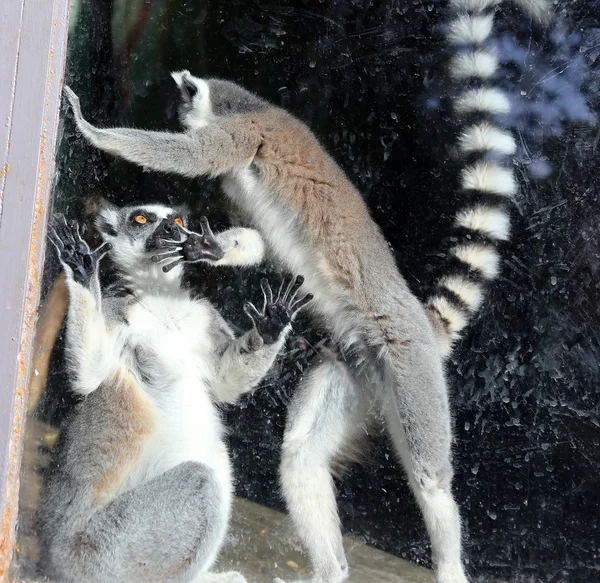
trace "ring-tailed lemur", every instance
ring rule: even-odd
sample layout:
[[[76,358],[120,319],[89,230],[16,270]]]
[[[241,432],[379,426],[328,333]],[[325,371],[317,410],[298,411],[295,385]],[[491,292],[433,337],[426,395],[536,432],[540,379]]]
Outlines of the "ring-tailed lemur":
[[[181,91],[180,119],[186,130],[182,133],[153,132],[133,129],[97,129],[82,118],[78,97],[66,87],[80,132],[97,147],[150,169],[190,176],[219,176],[226,194],[261,232],[275,258],[292,271],[305,274],[305,287],[316,296],[312,311],[327,324],[340,350],[339,357],[328,353],[303,381],[291,402],[283,446],[280,478],[287,505],[303,544],[307,547],[315,572],[314,583],[338,583],[346,578],[347,570],[331,472],[332,462],[363,434],[365,422],[378,404],[426,522],[439,583],[466,583],[461,554],[461,527],[458,509],[451,492],[451,422],[443,362],[457,336],[481,302],[484,283],[498,275],[499,258],[494,244],[509,237],[509,218],[505,207],[518,189],[510,168],[503,163],[516,151],[513,138],[494,125],[493,118],[508,111],[509,101],[492,83],[498,62],[484,45],[492,30],[494,7],[503,0],[450,0],[451,18],[446,36],[457,52],[449,64],[451,76],[466,87],[454,102],[456,114],[464,117],[465,127],[458,144],[466,164],[460,181],[467,205],[456,215],[456,226],[470,235],[452,249],[455,269],[439,280],[438,288],[425,307],[417,300],[398,271],[392,253],[356,189],[302,122],[233,83],[215,79],[201,80],[184,71],[172,74]],[[546,0],[515,0],[539,22],[548,19],[550,9]]]
[[[204,234],[192,234],[184,228],[184,216],[161,204],[126,208],[105,207],[99,215],[98,225],[105,243],[93,252],[80,237],[78,226],[59,219],[49,233],[66,274],[69,296],[66,335],[67,360],[72,390],[82,397],[65,432],[56,466],[46,482],[39,509],[40,536],[47,553],[47,566],[61,583],[146,583],[150,581],[180,583],[242,583],[247,580],[239,573],[207,573],[218,553],[226,533],[232,495],[231,470],[217,403],[232,403],[258,383],[268,371],[284,343],[294,317],[312,298],[297,295],[303,278],[295,278],[274,298],[267,280],[261,282],[265,302],[261,313],[249,302],[244,307],[255,326],[238,339],[213,306],[206,299],[195,299],[181,285],[183,266],[175,265],[166,244],[175,242],[187,261],[203,260],[218,265],[240,265],[262,256],[262,244],[251,230],[235,229],[214,236],[204,219]],[[108,252],[121,277],[102,294],[98,277],[98,262]]]

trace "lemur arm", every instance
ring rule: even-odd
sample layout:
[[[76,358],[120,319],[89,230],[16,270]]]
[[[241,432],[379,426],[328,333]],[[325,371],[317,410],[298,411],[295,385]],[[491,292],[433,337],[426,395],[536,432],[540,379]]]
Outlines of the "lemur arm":
[[[303,278],[299,276],[292,279],[285,290],[283,282],[276,298],[274,298],[271,288],[265,278],[260,282],[264,297],[264,305],[261,313],[249,301],[243,308],[254,324],[252,329],[236,339],[221,316],[217,314],[217,327],[229,336],[217,365],[217,372],[214,393],[218,400],[225,403],[233,403],[244,393],[255,387],[270,369],[283,345],[291,327],[291,323],[296,314],[312,300],[312,294],[296,299],[297,293],[303,282]]]
[[[60,261],[65,272],[69,299],[66,332],[66,351],[73,391],[83,396],[92,392],[110,375],[114,373],[112,365],[114,361],[111,348],[111,343],[101,309],[101,294],[98,276],[98,263],[111,246],[106,244],[92,252],[80,236],[77,225],[69,225],[63,217],[59,216],[50,229],[50,239],[57,249]]]
[[[259,133],[251,122],[245,123],[224,118],[218,122],[214,121],[189,133],[180,133],[149,131],[129,128],[96,128],[83,118],[78,96],[66,85],[64,90],[72,107],[76,123],[82,134],[95,146],[105,151],[151,170],[170,173],[171,172],[190,177],[207,176],[219,176],[235,167],[248,165],[254,157],[260,145],[262,139]]]

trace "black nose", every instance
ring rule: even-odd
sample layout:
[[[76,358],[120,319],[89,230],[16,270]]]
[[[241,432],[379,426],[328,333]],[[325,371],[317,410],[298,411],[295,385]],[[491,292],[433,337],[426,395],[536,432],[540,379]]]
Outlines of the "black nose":
[[[162,229],[164,233],[169,235],[173,234],[176,230],[176,225],[172,222],[164,222],[162,226]]]

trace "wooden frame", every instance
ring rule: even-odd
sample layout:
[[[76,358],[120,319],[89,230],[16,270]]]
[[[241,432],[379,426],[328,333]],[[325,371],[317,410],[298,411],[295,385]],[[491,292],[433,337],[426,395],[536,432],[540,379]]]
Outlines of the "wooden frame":
[[[2,118],[0,125],[0,461],[0,581],[7,581],[12,557],[18,508],[19,478],[28,387],[31,371],[32,352],[45,248],[46,230],[52,184],[60,102],[65,63],[69,0],[4,0],[0,8],[0,111]]]

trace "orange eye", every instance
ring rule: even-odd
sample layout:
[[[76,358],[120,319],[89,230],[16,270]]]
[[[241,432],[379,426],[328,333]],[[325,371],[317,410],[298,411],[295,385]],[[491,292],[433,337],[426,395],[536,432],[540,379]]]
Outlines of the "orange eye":
[[[137,215],[134,220],[135,220],[135,222],[139,224],[143,224],[147,223],[147,217],[143,215]]]
[[[174,222],[181,227],[185,226],[184,225],[183,220],[180,218],[178,217],[174,219]]]

